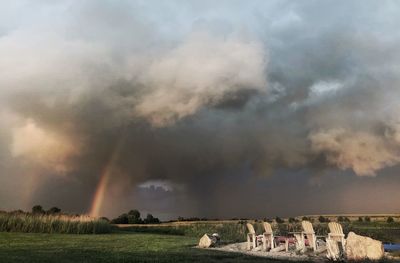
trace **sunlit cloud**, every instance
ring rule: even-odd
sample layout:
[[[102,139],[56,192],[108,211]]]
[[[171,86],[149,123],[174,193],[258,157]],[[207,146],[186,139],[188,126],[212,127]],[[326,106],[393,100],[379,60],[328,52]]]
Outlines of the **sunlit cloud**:
[[[79,144],[74,144],[66,137],[52,133],[41,128],[32,120],[27,120],[23,126],[14,128],[12,134],[11,153],[13,157],[18,158],[23,162],[27,162],[31,165],[61,174],[64,174],[69,171],[70,167],[68,165],[68,158],[79,153]]]

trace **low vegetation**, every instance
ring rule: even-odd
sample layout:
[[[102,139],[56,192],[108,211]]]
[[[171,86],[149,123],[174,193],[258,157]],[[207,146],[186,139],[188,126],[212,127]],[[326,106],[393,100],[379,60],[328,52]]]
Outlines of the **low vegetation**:
[[[2,212],[0,215],[0,232],[14,232],[37,233],[52,233],[75,234],[94,234],[109,233],[111,230],[111,226],[106,220],[96,219],[86,216],[77,216],[58,214],[24,213],[26,212]]]
[[[137,225],[129,226],[121,228],[125,231],[130,231],[135,232],[146,233],[169,234],[186,236],[199,238],[206,233],[212,234],[213,233],[218,233],[222,237],[224,242],[236,242],[245,240],[247,231],[245,224],[239,221],[239,222],[210,221],[208,222],[188,222],[186,225],[184,222],[177,224],[172,223],[166,224],[146,226],[147,225]],[[261,224],[254,226],[261,232]]]
[[[246,241],[246,223],[250,222],[254,224],[257,233],[263,233],[262,220],[240,220],[212,221],[208,220],[187,222],[183,221],[155,224],[146,224],[122,225],[111,227],[105,220],[97,221],[105,225],[107,230],[113,233],[98,235],[85,235],[84,232],[93,233],[101,233],[89,228],[67,232],[60,227],[54,227],[58,223],[42,224],[41,222],[52,219],[65,220],[67,216],[59,213],[51,214],[46,213],[19,213],[19,219],[8,219],[13,229],[4,230],[4,217],[9,216],[17,216],[18,213],[0,213],[0,225],[1,231],[14,232],[45,232],[54,234],[0,233],[0,262],[38,262],[43,263],[56,261],[61,262],[155,262],[216,262],[220,263],[229,262],[279,262],[277,261],[231,253],[197,249],[193,248],[204,233],[219,233],[225,243]],[[400,243],[400,224],[396,218],[393,222],[388,222],[387,218],[379,222],[375,221],[356,220],[348,222],[344,217],[341,223],[346,234],[351,231],[378,239],[384,242]],[[305,218],[280,219],[278,224],[274,219],[272,226],[276,235],[286,235],[290,232],[301,230],[300,220]],[[327,222],[321,223],[316,218],[313,223],[317,235],[326,235],[328,231]],[[81,223],[92,222],[90,218],[76,216],[74,220]],[[81,235],[56,234],[58,233],[80,233]],[[69,216],[68,222],[73,222],[73,216]],[[17,224],[18,220],[27,220],[26,222]],[[40,223],[32,223],[38,219],[42,220]],[[27,219],[34,218],[33,222]],[[53,229],[48,227],[53,225]]]
[[[152,234],[128,233],[96,235],[71,235],[49,234],[36,234],[34,235],[22,233],[0,233],[0,262],[5,263],[14,263],[29,262],[46,263],[55,262],[59,263],[82,262],[90,263],[93,262],[99,263],[120,262],[157,262],[164,263],[187,262],[222,263],[234,262],[255,263],[271,263],[277,261],[237,254],[206,250],[202,250],[194,248],[198,240],[192,237]]]
[[[228,243],[242,241],[246,240],[246,221],[241,220],[239,221],[207,221],[166,223],[157,225],[128,225],[122,228],[125,231],[145,233],[170,234],[187,236],[199,238],[205,233],[218,233],[222,237],[223,241]],[[367,236],[389,243],[400,243],[400,223],[396,222],[389,223],[385,222],[362,222],[354,221],[350,222],[346,221],[341,223],[346,234],[351,231],[361,235]],[[276,221],[272,224],[275,235],[280,235],[285,236],[292,232],[296,232],[301,231],[301,223],[296,221],[292,223],[277,223]],[[313,225],[317,235],[326,236],[328,233],[328,223],[324,223],[314,222]],[[263,232],[262,221],[249,221],[254,225],[256,232],[261,234]]]

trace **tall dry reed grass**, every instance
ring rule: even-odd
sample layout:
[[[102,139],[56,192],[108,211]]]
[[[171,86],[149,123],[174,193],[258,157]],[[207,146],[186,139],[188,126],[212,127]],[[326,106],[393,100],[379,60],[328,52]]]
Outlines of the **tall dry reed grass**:
[[[37,233],[55,233],[78,234],[95,234],[108,233],[112,230],[110,225],[106,220],[92,218],[88,216],[51,215],[39,215],[24,213],[0,213],[0,231],[5,232],[14,232]]]

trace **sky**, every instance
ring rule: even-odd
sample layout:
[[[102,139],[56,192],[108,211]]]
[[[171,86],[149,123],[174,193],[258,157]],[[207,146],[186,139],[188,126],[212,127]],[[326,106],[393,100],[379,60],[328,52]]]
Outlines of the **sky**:
[[[182,0],[164,1],[84,0],[36,1],[12,0],[0,2],[0,210],[29,209],[39,203],[45,208],[56,206],[67,212],[113,217],[134,208],[165,220],[179,217],[246,218],[342,213],[400,213],[400,140],[400,18],[400,3],[396,1],[312,1],[242,1],[234,0],[208,1]]]

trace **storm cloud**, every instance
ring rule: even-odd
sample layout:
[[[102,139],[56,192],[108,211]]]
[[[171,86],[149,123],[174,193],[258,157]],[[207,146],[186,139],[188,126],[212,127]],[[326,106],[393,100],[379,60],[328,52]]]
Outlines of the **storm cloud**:
[[[400,164],[400,118],[398,114],[400,93],[400,36],[398,32],[400,4],[394,1],[309,1],[302,3],[294,1],[217,1],[60,1],[6,1],[0,5],[0,209],[29,209],[33,204],[56,205],[73,212],[89,212],[100,178],[106,173],[110,174],[101,211],[105,215],[114,215],[134,207],[170,218],[179,215],[209,217],[288,215],[324,212],[392,212],[399,209],[398,204],[372,202],[370,207],[365,207],[361,199],[350,207],[344,202],[337,203],[335,193],[345,193],[350,198],[371,191],[371,181],[382,191],[400,185],[400,180],[395,174]],[[265,206],[249,208],[250,195]],[[308,202],[292,202],[299,190]],[[334,202],[330,211],[322,208]],[[281,201],[265,203],[275,198]]]

